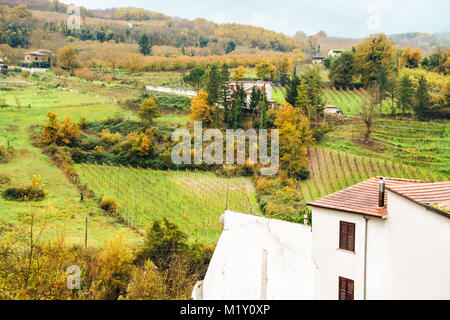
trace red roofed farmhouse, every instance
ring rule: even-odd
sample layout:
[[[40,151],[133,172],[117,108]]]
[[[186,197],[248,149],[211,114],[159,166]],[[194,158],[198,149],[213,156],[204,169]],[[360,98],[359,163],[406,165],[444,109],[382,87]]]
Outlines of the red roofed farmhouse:
[[[313,244],[312,255],[316,270],[315,297],[321,299],[450,299],[450,182],[428,183],[420,181],[389,178],[372,178],[309,203],[313,208]]]
[[[429,183],[420,181],[391,178],[372,178],[311,202],[312,210],[312,226],[299,224],[234,212],[226,211],[221,220],[225,225],[203,281],[197,283],[192,295],[194,299],[310,299],[342,300],[387,299],[450,299],[450,182]]]

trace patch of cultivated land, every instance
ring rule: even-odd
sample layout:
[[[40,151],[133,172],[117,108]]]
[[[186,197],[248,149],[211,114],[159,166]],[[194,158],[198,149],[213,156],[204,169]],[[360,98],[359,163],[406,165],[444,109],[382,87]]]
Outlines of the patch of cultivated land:
[[[188,233],[191,241],[206,242],[213,242],[217,240],[220,234],[222,227],[218,219],[225,211],[228,188],[228,209],[237,211],[258,213],[258,206],[256,202],[254,188],[250,180],[243,178],[224,178],[218,177],[211,173],[176,171],[160,171],[127,167],[116,167],[101,165],[82,164],[76,166],[82,182],[100,198],[107,196],[114,198],[118,203],[118,214],[130,224],[140,229],[146,229],[153,219],[166,218],[178,224],[182,230]]]
[[[365,97],[366,99],[368,94],[364,89],[350,90],[339,90],[332,88],[334,89],[326,89],[324,92],[324,100],[325,104],[329,104],[337,106],[347,115],[352,115],[354,116],[359,114],[361,110],[360,107]],[[391,100],[387,99],[383,99],[383,114],[391,114]]]
[[[439,181],[444,179],[427,169],[419,169],[410,165],[403,164],[393,161],[383,160],[373,157],[352,155],[346,152],[317,148],[310,148],[308,157],[309,161],[308,166],[310,170],[310,179],[299,182],[299,188],[305,201],[308,202],[355,184],[372,177],[379,176],[384,176],[429,181]]]
[[[9,107],[7,108],[14,108],[18,110],[25,108],[44,108],[62,106],[76,106],[109,103],[112,101],[106,98],[93,95],[76,92],[65,91],[51,84],[43,84],[41,85],[34,85],[23,87],[17,87],[13,86],[7,87],[7,90],[0,90],[1,98],[5,98],[5,102]]]
[[[65,116],[70,116],[73,121],[77,122],[82,117],[91,120],[102,120],[119,112],[126,117],[133,115],[124,112],[117,104],[98,104],[82,106],[64,106],[83,102],[98,101],[92,96],[50,90],[56,97],[40,100],[35,100],[31,108],[24,108],[8,107],[0,111],[0,145],[5,146],[9,143],[15,150],[14,156],[9,162],[0,164],[0,175],[5,176],[10,180],[0,186],[0,192],[9,187],[18,187],[30,185],[33,175],[40,175],[49,193],[44,201],[31,203],[8,201],[0,197],[0,226],[5,226],[0,229],[0,237],[6,237],[9,232],[17,233],[28,228],[31,213],[36,209],[38,214],[37,227],[45,227],[44,235],[48,238],[53,238],[63,235],[68,243],[84,245],[84,226],[83,219],[89,214],[89,246],[102,246],[116,233],[123,232],[127,239],[135,243],[142,241],[142,238],[123,224],[118,223],[115,219],[104,214],[96,201],[87,198],[80,203],[80,195],[77,189],[68,179],[65,175],[40,149],[33,146],[29,136],[32,125],[36,124],[43,125],[47,119],[47,112],[51,111],[57,113],[61,122]],[[36,94],[38,89],[28,86],[22,93],[25,101]]]
[[[326,134],[325,139],[319,144],[324,147],[348,152],[352,154],[362,155],[405,163],[423,169],[430,169],[437,175],[444,179],[450,178],[450,122],[446,121],[428,121],[430,122],[395,119],[380,118],[376,123],[372,130],[373,131],[369,145],[364,144],[362,140],[364,129],[362,122],[356,120],[348,121]]]

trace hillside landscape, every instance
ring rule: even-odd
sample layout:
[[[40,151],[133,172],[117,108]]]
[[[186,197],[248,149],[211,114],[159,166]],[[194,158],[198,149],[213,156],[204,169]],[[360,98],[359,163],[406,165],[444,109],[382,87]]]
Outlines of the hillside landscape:
[[[430,34],[417,32],[389,35],[378,33],[359,39],[332,37],[322,31],[310,36],[300,31],[293,36],[249,25],[216,23],[203,19],[189,20],[142,9],[130,8],[95,10],[82,8],[82,28],[73,30],[67,28],[67,4],[56,1],[0,0],[0,57],[3,66],[0,75],[0,270],[0,299],[189,299],[195,282],[203,278],[223,227],[222,214],[228,210],[303,224],[314,223],[309,202],[372,177],[385,176],[434,182],[450,180],[450,43],[448,32]],[[175,164],[170,157],[178,141],[171,136],[178,129],[185,129],[192,138],[194,121],[202,121],[203,127],[225,133],[227,129],[277,129],[280,137],[279,173],[272,176],[260,175],[263,164],[251,162],[249,150],[244,153],[245,164],[189,163]],[[67,261],[82,267],[82,290],[68,290],[65,283]],[[50,50],[43,60],[25,61],[26,54],[40,49]],[[182,156],[195,157],[194,142]],[[178,89],[194,91],[196,95],[168,93]],[[327,56],[331,49],[343,49],[337,57]],[[312,63],[314,56],[324,56],[323,63]],[[158,86],[168,90],[148,90],[146,86]],[[255,84],[249,89],[243,88],[246,82]]]

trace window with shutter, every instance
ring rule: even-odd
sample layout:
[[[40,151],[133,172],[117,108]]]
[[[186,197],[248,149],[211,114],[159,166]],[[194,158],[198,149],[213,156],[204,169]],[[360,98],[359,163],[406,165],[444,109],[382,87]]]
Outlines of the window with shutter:
[[[347,222],[341,221],[340,222],[339,243],[339,248],[345,250],[354,252],[355,250],[355,225],[356,224]]]
[[[339,300],[354,300],[354,281],[346,278],[340,277],[339,278],[339,290],[338,294]]]

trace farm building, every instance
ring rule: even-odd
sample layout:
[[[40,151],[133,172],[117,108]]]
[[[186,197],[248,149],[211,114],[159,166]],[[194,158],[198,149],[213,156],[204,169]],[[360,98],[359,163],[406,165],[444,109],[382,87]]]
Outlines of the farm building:
[[[320,56],[313,56],[312,59],[312,63],[315,64],[322,64],[324,60],[324,57]]]
[[[41,63],[49,63],[51,59],[52,53],[51,51],[47,50],[40,49],[40,50],[29,52],[24,53],[24,62],[27,63],[34,63],[32,62]]]
[[[337,57],[341,55],[342,53],[346,51],[347,50],[339,49],[331,49],[328,53],[328,57]]]
[[[193,292],[193,299],[359,299],[450,299],[450,257],[448,250],[450,243],[450,182],[429,183],[421,181],[391,178],[372,178],[311,202],[313,219],[312,227],[227,211],[224,216],[224,228],[204,280],[196,285]]]
[[[267,100],[271,108],[275,107],[275,102],[273,98],[273,82],[269,81],[257,80],[244,80],[240,81],[229,81],[229,85],[230,87],[231,93],[235,91],[238,86],[243,86],[246,96],[247,103],[249,102],[253,87],[258,88],[262,91],[266,93]]]
[[[328,114],[343,114],[342,110],[338,107],[333,105],[325,105],[324,108],[324,112]]]

